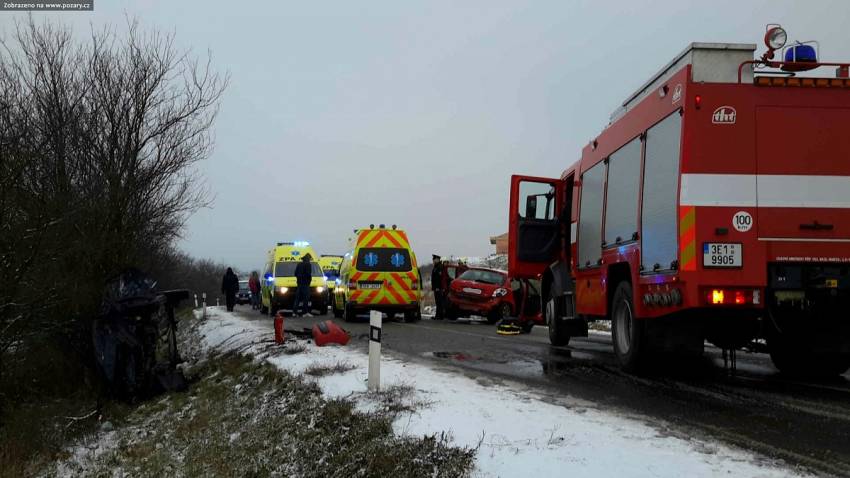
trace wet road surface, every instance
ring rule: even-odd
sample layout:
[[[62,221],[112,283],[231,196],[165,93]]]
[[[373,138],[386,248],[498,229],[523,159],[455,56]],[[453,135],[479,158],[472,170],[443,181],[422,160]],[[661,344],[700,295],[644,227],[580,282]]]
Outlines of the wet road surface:
[[[394,355],[453,369],[475,378],[519,382],[533,389],[544,399],[559,401],[566,397],[589,402],[598,409],[638,416],[664,433],[713,439],[779,459],[821,475],[850,476],[850,381],[848,375],[825,381],[807,381],[782,377],[772,366],[767,354],[737,352],[737,373],[732,375],[725,369],[720,349],[707,346],[704,357],[697,361],[670,360],[658,364],[653,374],[638,377],[621,372],[608,334],[591,332],[588,338],[573,338],[568,347],[554,347],[549,344],[546,327],[535,327],[530,334],[506,337],[495,334],[495,326],[476,321],[437,321],[425,319],[416,323],[384,322],[383,349]],[[366,350],[368,345],[368,318],[364,316],[357,322],[348,323],[338,319],[332,319],[353,334],[352,344]],[[285,328],[298,330],[333,316],[311,318],[286,318]],[[237,307],[238,314],[257,320],[271,320],[246,307]]]

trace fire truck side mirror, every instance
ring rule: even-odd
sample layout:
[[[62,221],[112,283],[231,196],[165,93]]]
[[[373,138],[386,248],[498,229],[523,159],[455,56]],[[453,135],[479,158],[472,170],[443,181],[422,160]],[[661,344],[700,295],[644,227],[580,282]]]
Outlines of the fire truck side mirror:
[[[537,202],[537,196],[531,195],[526,198],[526,208],[525,213],[526,211],[525,217],[531,219],[536,218]]]

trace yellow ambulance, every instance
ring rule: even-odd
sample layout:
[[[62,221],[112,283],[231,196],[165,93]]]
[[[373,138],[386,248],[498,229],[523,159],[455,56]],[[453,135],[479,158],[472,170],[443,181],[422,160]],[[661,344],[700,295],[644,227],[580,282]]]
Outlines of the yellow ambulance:
[[[294,274],[296,266],[308,253],[311,258],[312,273],[311,288],[311,309],[318,311],[319,315],[324,315],[327,310],[327,286],[322,272],[318,262],[319,257],[307,241],[296,241],[294,242],[279,242],[269,251],[263,272],[261,291],[261,313],[268,313],[273,316],[281,309],[292,309],[295,299],[297,284]]]
[[[421,318],[420,307],[422,282],[414,252],[411,247],[406,233],[395,226],[388,228],[383,225],[376,227],[371,224],[369,228],[355,230],[349,250],[345,255],[341,264],[338,284],[334,290],[332,307],[335,317],[344,317],[346,321],[351,321],[360,313],[376,310],[386,313],[389,319],[393,319],[396,314],[404,314],[405,321],[415,321]]]
[[[336,280],[339,276],[339,270],[344,257],[339,255],[322,255],[319,259],[319,264],[330,288],[336,283]]]

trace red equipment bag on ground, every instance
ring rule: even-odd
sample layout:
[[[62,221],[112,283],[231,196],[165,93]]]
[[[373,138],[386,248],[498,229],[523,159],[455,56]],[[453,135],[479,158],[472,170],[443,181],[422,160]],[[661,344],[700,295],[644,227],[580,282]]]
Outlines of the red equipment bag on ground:
[[[350,339],[349,333],[330,320],[326,320],[313,326],[312,333],[314,341],[317,346],[323,346],[330,343],[334,343],[342,345],[346,345]]]

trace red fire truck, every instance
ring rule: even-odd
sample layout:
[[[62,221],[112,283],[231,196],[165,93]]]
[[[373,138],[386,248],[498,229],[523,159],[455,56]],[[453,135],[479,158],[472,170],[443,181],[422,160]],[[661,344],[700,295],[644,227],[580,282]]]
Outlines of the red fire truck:
[[[552,345],[566,345],[572,336],[586,336],[588,320],[611,320],[614,350],[625,370],[639,371],[657,351],[701,354],[705,340],[731,351],[764,337],[775,366],[785,373],[842,374],[850,367],[850,121],[850,82],[847,64],[818,62],[816,42],[786,44],[785,30],[775,25],[767,27],[765,55],[754,60],[755,44],[692,43],[624,102],[605,129],[584,148],[580,158],[556,179],[513,175],[510,194],[509,270],[512,277],[542,277],[544,312]]]

